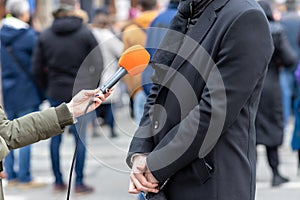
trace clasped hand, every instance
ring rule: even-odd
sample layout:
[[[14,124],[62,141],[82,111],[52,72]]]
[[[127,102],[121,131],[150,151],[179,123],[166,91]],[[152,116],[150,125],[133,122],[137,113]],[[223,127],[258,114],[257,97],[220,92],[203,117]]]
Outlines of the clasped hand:
[[[136,155],[135,157],[134,155],[132,170],[130,175],[129,192],[129,193],[136,194],[140,193],[142,191],[146,193],[149,192],[153,193],[157,193],[159,192],[158,187],[158,182],[147,167],[146,159],[146,155]]]

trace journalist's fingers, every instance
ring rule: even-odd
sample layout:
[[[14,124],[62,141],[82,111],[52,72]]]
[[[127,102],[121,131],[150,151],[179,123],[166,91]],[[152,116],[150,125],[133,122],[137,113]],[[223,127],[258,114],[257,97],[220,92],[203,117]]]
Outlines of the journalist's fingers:
[[[3,179],[7,177],[6,173],[4,172],[0,172],[0,179]]]

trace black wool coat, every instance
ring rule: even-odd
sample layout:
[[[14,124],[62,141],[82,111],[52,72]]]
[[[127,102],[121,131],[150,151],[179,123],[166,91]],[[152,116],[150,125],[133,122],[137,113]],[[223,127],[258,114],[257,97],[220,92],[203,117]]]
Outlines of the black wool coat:
[[[297,63],[297,59],[296,55],[288,41],[283,28],[280,23],[272,21],[270,23],[270,27],[275,48],[274,53],[268,67],[267,75],[265,80],[261,97],[257,114],[256,122],[257,140],[257,144],[261,144],[269,146],[277,146],[282,144],[283,140],[283,119],[282,100],[281,89],[279,81],[279,73],[281,67],[289,67],[293,66]]]
[[[33,63],[33,72],[35,75],[38,84],[47,91],[47,96],[56,101],[70,101],[73,95],[82,89],[95,89],[98,85],[103,67],[102,55],[99,47],[97,47],[98,43],[92,33],[82,21],[82,19],[75,16],[56,18],[50,27],[43,31],[39,36],[37,45],[34,51],[32,65]]]

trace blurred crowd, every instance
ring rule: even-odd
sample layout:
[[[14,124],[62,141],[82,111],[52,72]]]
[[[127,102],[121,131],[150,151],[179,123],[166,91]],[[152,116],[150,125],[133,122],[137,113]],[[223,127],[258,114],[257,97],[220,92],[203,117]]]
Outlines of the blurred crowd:
[[[280,4],[274,2],[262,1],[258,1],[263,9],[269,21],[275,49],[271,60],[269,66],[262,93],[256,120],[257,137],[256,141],[258,145],[264,145],[266,149],[266,155],[273,177],[272,175],[271,186],[278,186],[289,181],[289,179],[281,174],[278,169],[281,160],[278,151],[283,142],[285,135],[291,130],[293,135],[290,143],[291,149],[298,152],[298,176],[300,171],[300,145],[299,106],[299,76],[296,72],[300,69],[298,65],[300,56],[300,24],[299,9],[297,1],[293,0],[288,0]]]
[[[73,95],[82,89],[92,89],[104,84],[118,69],[118,60],[123,52],[130,47],[138,44],[146,47],[152,57],[166,31],[162,28],[167,28],[177,9],[179,0],[162,1],[150,0],[115,1],[69,0],[36,1],[31,0],[0,0],[1,30],[0,34],[1,46],[1,52],[2,104],[9,119],[13,119],[40,109],[40,104],[46,101],[52,106],[56,106],[63,102],[70,101]],[[298,172],[300,176],[300,69],[298,65],[300,57],[300,23],[299,6],[296,0],[287,0],[283,3],[277,3],[270,1],[264,1],[260,3],[269,21],[275,48],[274,54],[270,64],[260,102],[256,121],[257,133],[257,145],[264,145],[272,174],[271,186],[278,186],[290,180],[278,168],[280,161],[278,150],[283,142],[285,132],[292,128],[293,134],[291,149],[298,152]],[[84,145],[87,131],[87,124],[92,124],[94,137],[99,136],[97,125],[108,125],[112,139],[119,136],[115,128],[114,110],[124,95],[128,98],[132,118],[138,124],[142,116],[145,103],[151,87],[151,76],[153,71],[149,65],[143,73],[134,77],[125,76],[120,83],[115,86],[113,95],[93,114],[87,115],[84,121],[81,130],[75,167],[76,178],[75,183],[75,193],[81,194],[93,192],[94,188],[84,182],[84,171],[86,152]],[[4,162],[8,183],[7,187],[37,188],[45,186],[44,182],[36,182],[31,175],[30,164],[30,153],[31,149],[30,145],[20,149],[18,155],[12,150]],[[60,170],[60,147],[63,135],[51,138],[50,147],[51,162],[54,179],[53,191],[58,192],[66,191],[67,186],[66,179]],[[78,123],[68,129],[77,141],[79,128]]]
[[[102,1],[98,2],[90,0],[79,1],[73,0],[40,1],[28,0],[9,0],[1,2],[0,14],[2,18],[1,23],[1,77],[2,103],[8,118],[11,120],[42,108],[41,105],[56,106],[63,102],[70,101],[73,95],[82,89],[94,89],[104,84],[118,69],[118,60],[123,52],[128,48],[136,44],[144,46],[146,42],[147,28],[160,11],[164,10],[163,3],[155,0],[141,0],[124,3],[129,9],[123,8],[127,14],[123,17],[118,14],[115,1]],[[117,137],[114,115],[115,109],[124,95],[128,99],[131,116],[138,125],[146,98],[142,85],[142,74],[132,77],[125,76],[121,82],[115,86],[113,95],[94,113],[87,114],[84,118],[78,118],[78,124],[68,127],[68,132],[74,135],[77,151],[75,165],[75,193],[82,194],[93,192],[94,188],[84,182],[84,172],[86,153],[86,138],[88,124],[92,125],[92,136],[97,137],[101,135],[98,128],[99,125],[108,125],[111,139]],[[7,187],[34,188],[44,187],[46,183],[38,182],[31,176],[31,144],[18,150],[10,152],[4,162],[5,171],[7,175]],[[67,190],[67,180],[62,173],[60,163],[60,148],[62,141],[62,134],[50,139],[50,151],[51,165],[54,177],[53,190],[58,193]],[[176,11],[178,0],[171,8]]]

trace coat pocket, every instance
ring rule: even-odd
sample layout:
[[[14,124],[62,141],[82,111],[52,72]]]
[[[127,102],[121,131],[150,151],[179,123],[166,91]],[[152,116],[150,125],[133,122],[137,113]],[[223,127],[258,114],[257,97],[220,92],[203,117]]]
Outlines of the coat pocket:
[[[194,175],[196,176],[199,181],[200,179],[200,184],[204,184],[211,176],[213,171],[213,167],[209,164],[206,162],[204,158],[202,158],[194,161],[191,166],[192,166],[192,170]]]

